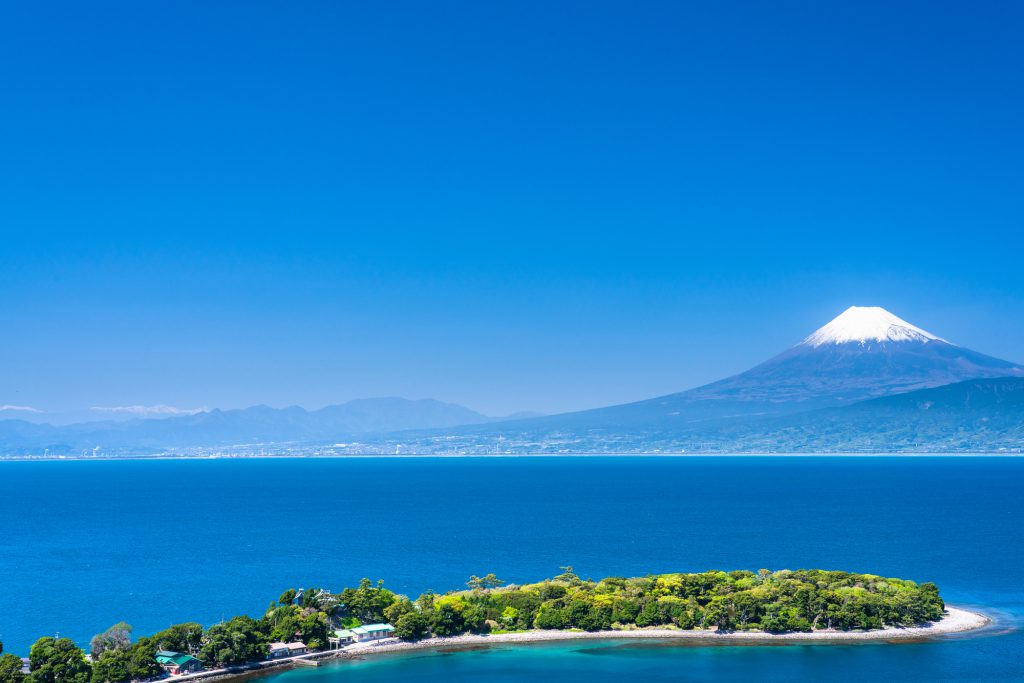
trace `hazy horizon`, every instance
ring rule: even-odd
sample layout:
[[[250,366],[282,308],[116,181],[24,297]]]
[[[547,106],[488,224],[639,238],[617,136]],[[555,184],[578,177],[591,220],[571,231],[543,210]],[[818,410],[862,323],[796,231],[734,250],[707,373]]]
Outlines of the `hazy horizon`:
[[[4,336],[0,358],[0,404],[62,414],[102,407],[236,408],[259,404],[313,408],[373,396],[429,397],[493,415],[587,409],[672,393],[741,372],[796,343],[850,305],[878,305],[953,342],[999,358],[1024,363],[1024,283],[1021,279],[1024,91],[1019,6],[910,4],[839,7],[780,3],[759,7],[587,4],[316,6],[286,12],[278,5],[126,4],[107,14],[72,4],[10,7],[2,24],[4,160],[0,167]],[[2,417],[36,416],[28,411],[3,411]]]
[[[439,400],[431,396],[412,397],[402,396],[363,396],[321,405],[303,405],[295,403],[278,405],[250,403],[232,406],[205,406],[193,408],[185,408],[163,404],[150,405],[93,406],[57,412],[50,412],[30,406],[0,405],[0,419],[20,419],[32,422],[60,424],[108,420],[154,419],[185,416],[215,410],[235,410],[263,406],[280,409],[294,407],[299,407],[309,411],[351,402],[383,400],[396,398],[413,401]],[[522,410],[500,415],[488,414],[456,401],[440,401],[464,407],[491,418],[538,416],[546,414],[540,411]],[[835,325],[837,319],[817,330],[819,334]],[[687,386],[665,394],[696,388]],[[630,401],[622,400],[603,405],[616,405]],[[605,406],[585,406],[583,410]],[[580,409],[570,409],[556,412],[572,412]],[[645,396],[640,398],[653,398],[657,396]]]

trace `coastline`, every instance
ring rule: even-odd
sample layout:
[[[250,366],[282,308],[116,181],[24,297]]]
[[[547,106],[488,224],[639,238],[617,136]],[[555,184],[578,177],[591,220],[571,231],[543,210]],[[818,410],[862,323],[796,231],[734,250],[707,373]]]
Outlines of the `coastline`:
[[[724,633],[706,630],[684,630],[657,628],[601,631],[536,630],[495,634],[470,634],[441,638],[430,638],[419,641],[406,642],[393,639],[351,645],[338,652],[351,657],[429,649],[468,648],[491,644],[523,644],[554,641],[639,639],[704,641],[717,643],[726,642],[737,644],[756,642],[808,642],[828,643],[840,641],[873,641],[884,642],[894,640],[923,639],[977,630],[988,625],[993,621],[985,614],[947,605],[946,614],[942,620],[927,625],[908,627],[890,627],[868,631],[821,630],[810,632],[791,632],[775,634],[764,632],[737,631]]]
[[[495,634],[467,634],[449,637],[435,637],[409,642],[392,638],[355,644],[336,650],[330,650],[222,669],[211,670],[171,677],[166,680],[200,682],[249,680],[305,666],[318,666],[322,663],[341,660],[357,660],[375,656],[428,650],[449,651],[467,650],[492,645],[526,645],[545,642],[566,642],[586,640],[613,640],[690,641],[696,643],[740,645],[763,643],[814,643],[822,645],[851,642],[880,642],[924,640],[982,629],[993,622],[986,614],[947,605],[944,619],[927,625],[908,627],[890,627],[868,631],[846,631],[826,630],[773,634],[765,632],[734,632],[722,633],[706,630],[681,630],[658,628],[601,631],[535,630]]]
[[[334,454],[269,454],[265,455],[243,454],[176,455],[172,454],[145,455],[59,456],[0,456],[0,464],[7,462],[95,462],[137,461],[256,460],[334,460],[355,459],[404,460],[427,459],[500,459],[519,458],[532,459],[555,458],[630,458],[653,459],[680,458],[718,458],[747,457],[766,458],[776,457],[795,458],[837,457],[846,458],[905,458],[909,459],[932,458],[1024,458],[1024,452],[1000,450],[987,451],[930,451],[862,452],[825,451],[815,452],[771,452],[755,451],[715,452],[709,451],[653,453],[647,452],[555,453],[408,453],[402,454],[356,453]]]

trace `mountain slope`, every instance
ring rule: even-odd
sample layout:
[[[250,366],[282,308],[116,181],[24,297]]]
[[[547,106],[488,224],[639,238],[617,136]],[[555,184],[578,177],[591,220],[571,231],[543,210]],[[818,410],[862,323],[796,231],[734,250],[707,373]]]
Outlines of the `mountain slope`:
[[[847,406],[819,409],[799,413],[678,423],[664,428],[650,424],[631,429],[586,428],[582,429],[539,429],[527,423],[502,425],[500,430],[463,429],[441,433],[411,433],[391,435],[371,444],[368,452],[391,453],[400,447],[403,452],[484,454],[711,453],[782,453],[893,452],[928,453],[957,452],[1020,452],[1024,447],[1024,377],[1003,377],[972,380],[868,400]]]
[[[1024,367],[960,347],[918,328],[879,307],[851,307],[795,346],[746,372],[697,388],[644,401],[500,425],[503,431],[518,427],[529,430],[687,430],[693,425],[719,420],[747,419],[759,416],[800,412],[825,407],[847,405],[867,399],[958,382],[968,379],[1024,375]]]
[[[829,451],[916,451],[939,452],[1018,450],[1024,447],[1024,377],[972,380],[869,400],[849,406],[724,426],[701,435],[704,443],[735,450],[750,451],[824,452]]]

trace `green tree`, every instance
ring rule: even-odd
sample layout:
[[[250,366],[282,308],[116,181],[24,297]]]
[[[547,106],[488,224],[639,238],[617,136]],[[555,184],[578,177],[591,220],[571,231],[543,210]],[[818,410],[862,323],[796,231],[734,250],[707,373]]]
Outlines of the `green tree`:
[[[295,589],[289,588],[282,593],[278,599],[278,605],[292,605],[294,602],[297,594]]]
[[[567,625],[567,620],[563,610],[551,604],[545,603],[541,605],[534,622],[535,627],[541,629],[564,629]]]
[[[17,655],[9,654],[0,654],[0,683],[23,683],[26,677],[22,671],[22,660]],[[3,648],[0,648],[1,653]]]
[[[556,583],[546,582],[541,584],[539,596],[542,601],[547,601],[556,600],[565,597],[568,591],[566,587]]]
[[[421,613],[414,611],[404,613],[400,616],[395,624],[395,636],[403,640],[410,641],[420,640],[429,634],[430,623],[428,619]]]
[[[494,573],[490,573],[482,577],[478,577],[474,574],[467,583],[468,587],[473,590],[487,590],[496,588],[505,584],[505,581],[501,580]]]
[[[284,605],[272,609],[264,616],[270,628],[268,636],[269,641],[291,642],[296,636],[300,628],[299,624],[301,609],[296,605]]]
[[[470,604],[462,611],[463,626],[463,630],[475,633],[483,633],[489,631],[489,627],[487,623],[487,614],[484,608],[478,604]]]
[[[415,608],[411,601],[404,597],[399,599],[384,609],[384,615],[387,622],[393,625],[397,625],[398,620],[404,615],[415,611]]]
[[[715,596],[708,605],[707,612],[707,621],[716,626],[719,631],[729,631],[734,630],[737,624],[737,616],[738,612],[733,599],[729,596]]]
[[[197,622],[187,622],[173,625],[168,628],[157,633],[152,637],[158,649],[186,653],[196,655],[201,647],[203,639],[203,627]]]
[[[644,603],[640,611],[635,620],[636,626],[645,627],[663,624],[664,620],[658,605],[656,599],[650,599]]]
[[[207,632],[205,641],[200,651],[199,658],[206,666],[219,666],[240,664],[264,659],[266,655],[267,636],[260,630],[261,624],[249,616],[237,616],[227,622],[212,626]]]
[[[133,629],[131,625],[124,622],[119,622],[101,633],[94,636],[90,641],[90,654],[94,660],[98,659],[105,651],[115,649],[123,649],[128,647],[131,642],[131,634]]]
[[[433,612],[435,602],[437,595],[433,590],[429,590],[417,597],[416,604],[417,608],[424,614],[429,614]]]
[[[83,652],[71,639],[64,638],[42,637],[31,648],[29,653],[30,667],[30,679],[32,683],[87,683],[91,677],[91,670]]]
[[[298,628],[301,640],[311,649],[321,649],[327,645],[329,634],[328,616],[323,612],[306,609],[300,615],[298,621]]]
[[[640,605],[635,599],[629,598],[622,598],[615,601],[613,607],[612,620],[621,624],[630,624],[634,623],[640,611]]]
[[[502,612],[499,619],[502,624],[507,628],[513,628],[519,616],[519,610],[511,606],[506,606]]]
[[[449,603],[440,603],[434,613],[431,625],[431,629],[437,636],[454,636],[466,631],[462,615],[455,606]]]
[[[92,683],[112,683],[131,680],[127,651],[119,649],[108,649],[92,661]]]
[[[131,645],[126,651],[128,659],[128,669],[131,680],[143,680],[160,676],[163,672],[155,657],[159,648],[153,639],[144,637]]]
[[[695,628],[695,621],[693,611],[687,607],[683,607],[672,613],[672,622],[681,629],[687,630]]]
[[[338,596],[341,603],[350,614],[365,623],[384,621],[384,610],[397,600],[395,594],[384,588],[382,580],[374,587],[368,578],[364,578],[357,589],[347,588]]]
[[[92,674],[92,683],[115,683],[125,681],[142,680],[158,676],[162,670],[154,659],[158,648],[153,638],[142,638],[136,643],[130,643],[131,626],[122,622],[93,638],[91,643],[93,651]]]
[[[555,577],[554,580],[567,582],[573,585],[578,585],[581,581],[578,575],[574,571],[573,567],[571,565],[567,566],[561,567],[563,573]]]
[[[493,573],[488,573],[482,580],[485,588],[490,589],[494,589],[499,587],[505,585],[506,582],[504,580],[500,579]]]
[[[588,600],[575,599],[568,606],[570,623],[574,626],[589,631],[597,631],[610,629],[612,621],[612,610],[611,606],[598,605]]]

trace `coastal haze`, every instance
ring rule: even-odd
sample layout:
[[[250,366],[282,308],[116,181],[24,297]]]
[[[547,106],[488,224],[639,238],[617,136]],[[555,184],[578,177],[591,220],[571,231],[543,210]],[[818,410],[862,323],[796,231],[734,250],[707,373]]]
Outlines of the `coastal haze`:
[[[853,306],[785,352],[741,374],[691,390],[634,403],[581,412],[533,418],[491,418],[461,406],[431,400],[367,399],[308,412],[300,407],[203,411],[184,416],[55,426],[14,420],[0,421],[0,454],[10,457],[92,457],[156,455],[262,455],[590,453],[711,452],[1019,452],[1024,444],[1024,367],[955,345],[880,308]]]

